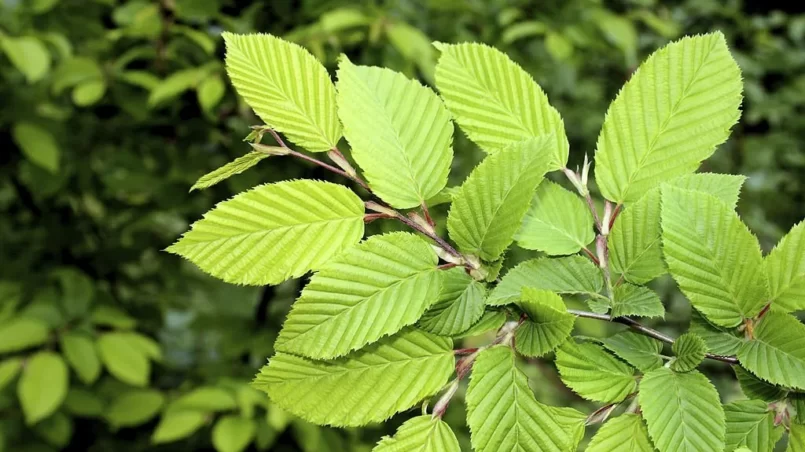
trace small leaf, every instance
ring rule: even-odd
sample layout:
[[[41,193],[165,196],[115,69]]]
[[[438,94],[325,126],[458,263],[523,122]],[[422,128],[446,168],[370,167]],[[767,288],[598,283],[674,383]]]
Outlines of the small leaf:
[[[676,372],[687,372],[696,368],[704,359],[707,352],[707,347],[703,339],[693,333],[686,333],[679,337],[673,344],[673,351],[676,356],[671,362],[670,368]]]
[[[51,58],[46,46],[41,41],[34,37],[29,36],[17,37],[4,36],[0,40],[0,45],[8,58],[17,69],[22,72],[29,83],[37,82],[46,76],[50,68]]]
[[[771,300],[775,309],[779,309],[785,312],[805,310],[805,252],[801,251],[805,248],[805,220],[794,226],[781,240],[765,259],[765,264],[769,280],[771,295]]]
[[[155,107],[166,104],[171,100],[179,96],[185,92],[195,88],[208,73],[204,68],[189,68],[174,72],[162,80],[151,89],[147,102],[149,107]]]
[[[48,325],[39,320],[25,317],[18,317],[0,325],[0,354],[19,351],[43,344],[47,341],[49,333]]]
[[[646,372],[663,366],[662,354],[663,344],[657,340],[647,336],[630,331],[625,331],[607,338],[602,341],[604,347],[639,370]]]
[[[217,452],[240,452],[246,449],[254,438],[256,431],[256,426],[253,420],[244,418],[236,415],[229,415],[219,419],[213,428],[212,435],[212,442]]]
[[[468,275],[463,268],[452,268],[442,273],[441,291],[438,300],[423,314],[418,323],[419,327],[432,333],[444,336],[455,336],[466,331],[481,318],[484,313],[486,292],[485,286]]]
[[[252,151],[206,174],[197,180],[197,182],[191,187],[190,191],[207,188],[216,184],[235,175],[240,174],[259,163],[261,160],[270,156],[270,154],[256,151]]]
[[[561,298],[554,293],[525,287],[523,291],[522,298],[518,304],[528,316],[527,320],[518,326],[515,332],[515,343],[517,351],[526,356],[535,357],[547,354],[563,343],[569,337],[574,325],[576,317],[569,313]]]
[[[219,74],[211,74],[201,81],[197,88],[197,96],[199,104],[203,111],[211,114],[216,106],[219,104],[226,91],[226,87]]]
[[[455,435],[448,424],[438,418],[428,415],[424,415],[409,419],[400,426],[393,437],[384,436],[372,450],[374,452],[405,452],[409,451],[426,452],[460,452],[460,447]]]
[[[704,340],[709,350],[714,353],[724,355],[735,355],[743,343],[743,338],[738,337],[732,332],[722,327],[715,326],[705,319],[702,315],[694,310],[691,314],[690,332],[696,334]]]
[[[22,368],[23,361],[22,358],[12,357],[13,358],[8,358],[0,362],[0,391],[1,391],[16,378]]]
[[[637,385],[633,369],[612,355],[599,345],[588,343],[575,343],[570,339],[557,350],[555,363],[559,371],[562,381],[575,392],[586,399],[606,403],[619,402],[636,391]]]
[[[79,333],[73,333],[69,332],[61,335],[61,349],[67,361],[83,383],[90,385],[96,381],[101,372],[101,363],[97,353],[95,345],[92,340],[88,337]]]
[[[580,256],[570,256],[562,258],[539,258],[526,261],[509,270],[502,278],[500,282],[491,293],[487,300],[487,305],[505,305],[516,301],[520,299],[522,288],[528,287],[560,293],[572,293],[594,295],[598,295],[603,286],[603,278],[599,269],[589,260]]]
[[[196,410],[206,412],[223,411],[234,410],[237,406],[236,400],[230,392],[226,390],[216,387],[209,386],[205,387],[199,387],[184,395],[171,404],[171,409]]]
[[[50,131],[35,124],[26,122],[19,122],[14,124],[12,131],[12,135],[14,140],[28,160],[51,173],[55,174],[59,172],[61,151],[54,137]]]
[[[123,333],[113,332],[101,335],[97,342],[98,350],[101,360],[112,375],[119,380],[130,385],[141,387],[147,386],[150,378],[151,365],[145,354],[131,338]]]
[[[150,389],[143,389],[126,392],[113,399],[105,414],[106,418],[111,425],[116,428],[137,426],[146,423],[158,414],[164,403],[164,396],[159,391]]]
[[[114,307],[105,305],[99,305],[92,312],[90,318],[93,324],[103,326],[111,327],[117,329],[129,329],[134,328],[137,324],[137,320],[120,310]]]
[[[737,356],[742,366],[760,378],[774,384],[805,390],[805,325],[789,314],[772,311],[765,314],[754,330],[754,339],[745,342],[737,352]]]
[[[99,396],[89,390],[73,387],[69,390],[64,402],[64,407],[66,411],[75,416],[82,417],[99,417],[105,412],[105,401]]]
[[[105,94],[107,88],[106,81],[102,79],[93,79],[91,80],[84,81],[76,85],[72,92],[72,97],[73,101],[77,106],[82,107],[90,106],[95,104],[101,100]]]
[[[457,338],[455,339],[477,336],[493,331],[499,330],[504,324],[507,318],[506,314],[502,311],[486,310],[480,320],[477,322],[466,331],[452,337]]]
[[[162,444],[177,441],[188,437],[198,430],[205,424],[207,416],[204,412],[191,410],[177,409],[179,410],[169,410],[161,417],[160,421],[151,437],[152,444]]]
[[[614,299],[611,304],[611,313],[612,317],[638,316],[639,317],[664,317],[665,311],[663,304],[656,292],[644,286],[639,286],[625,283],[616,287],[614,291]]]
[[[65,448],[69,443],[73,435],[73,423],[71,418],[63,413],[58,412],[36,424],[32,429],[49,444],[60,449]]]
[[[738,365],[732,366],[743,393],[748,399],[758,399],[770,402],[778,401],[785,397],[788,391],[778,386],[766,382],[756,377]]]
[[[765,402],[753,400],[739,401],[724,405],[726,420],[726,451],[730,452],[742,446],[748,447],[752,452],[773,452],[775,444],[781,439],[784,429],[781,425],[775,427],[775,413],[771,411]]]
[[[589,209],[583,200],[577,195],[546,179],[538,187],[516,237],[519,246],[526,249],[542,251],[549,255],[564,255],[575,254],[594,240],[595,236],[593,229],[594,220]]]
[[[617,452],[627,450],[631,452],[654,452],[654,448],[651,443],[646,425],[640,415],[627,413],[609,420],[602,426],[593,438],[585,451],[588,452]]]
[[[69,384],[69,379],[67,366],[61,356],[55,353],[47,351],[41,351],[32,356],[26,363],[17,387],[17,392],[25,419],[26,425],[32,425],[52,415],[61,405],[66,397]]]

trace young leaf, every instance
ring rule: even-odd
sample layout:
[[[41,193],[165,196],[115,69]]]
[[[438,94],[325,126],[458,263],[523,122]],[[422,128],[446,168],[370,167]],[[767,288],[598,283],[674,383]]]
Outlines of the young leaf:
[[[105,414],[105,418],[114,428],[129,427],[140,425],[149,421],[158,414],[165,400],[163,395],[158,391],[150,389],[141,389],[123,393],[115,398],[111,403]]]
[[[678,176],[693,172],[703,160],[712,155],[716,147],[727,139],[730,129],[737,121],[740,115],[742,85],[740,69],[730,54],[725,38],[720,32],[684,38],[654,53],[642,64],[609,107],[597,145],[596,158],[596,181],[604,197],[619,204],[635,201],[652,188]]]
[[[120,332],[112,332],[101,335],[97,342],[98,350],[101,360],[112,375],[119,380],[133,386],[143,387],[147,386],[150,376],[151,366],[147,357],[130,337]]]
[[[222,35],[226,44],[226,63],[227,71],[237,91],[267,125],[285,134],[290,141],[312,152],[328,151],[335,147],[341,136],[341,125],[337,118],[335,89],[325,68],[305,49],[297,45],[267,34],[241,35],[225,32]]]
[[[441,272],[435,268],[438,258],[430,245],[412,233],[397,232],[384,235],[376,235],[336,257],[313,276],[294,305],[275,344],[276,350],[317,359],[335,358],[398,331],[403,327],[415,323],[429,307],[438,300],[441,287]]]
[[[251,151],[201,177],[197,181],[191,188],[190,191],[207,188],[233,176],[241,173],[254,166],[261,160],[270,156],[270,154],[256,151]]]
[[[757,240],[731,208],[713,196],[704,193],[665,186],[662,191],[662,225],[663,249],[670,272],[694,307],[713,323],[721,326],[730,327],[738,325],[743,319],[754,317],[765,305],[768,297],[766,280],[760,248]]]
[[[743,393],[748,399],[757,399],[772,402],[783,399],[786,395],[788,391],[778,386],[770,384],[756,377],[738,365],[732,366]]]
[[[507,318],[506,313],[501,311],[490,310],[486,310],[480,320],[474,324],[467,330],[462,333],[452,336],[457,339],[476,336],[500,329],[504,324]]]
[[[671,363],[671,369],[677,372],[687,372],[696,368],[704,359],[707,352],[707,347],[703,339],[693,333],[686,333],[679,337],[674,343],[672,349],[676,356]]]
[[[767,313],[754,329],[754,339],[745,342],[737,352],[737,356],[742,366],[760,378],[774,384],[805,390],[805,326],[794,317],[788,314],[772,311]]]
[[[448,108],[471,140],[490,153],[501,150],[515,143],[532,138],[552,135],[551,154],[546,156],[549,171],[563,168],[567,162],[569,146],[561,117],[549,103],[546,95],[529,74],[502,52],[482,44],[469,43],[453,45],[437,43],[437,47],[442,52],[436,68],[436,84]]]
[[[767,403],[756,400],[739,401],[724,405],[726,420],[726,447],[725,451],[730,452],[744,445],[754,452],[773,452],[775,444],[781,439],[784,429],[781,425],[775,426],[775,413],[769,410]]]
[[[359,241],[364,231],[364,203],[350,190],[342,186],[320,181],[294,180],[259,186],[220,203],[192,226],[178,242],[169,247],[167,251],[183,256],[208,273],[230,283],[256,285],[277,284],[290,278],[296,278],[310,270],[319,268],[333,256]]]
[[[569,440],[569,446],[568,450],[576,450],[585,434],[587,415],[571,407],[564,407],[546,406],[550,415],[563,429],[567,435]]]
[[[718,392],[706,377],[697,371],[685,373],[676,373],[667,368],[661,368],[652,371],[645,375],[640,385],[639,398],[644,417],[647,421],[649,434],[655,446],[662,452],[721,452],[725,445],[725,415],[720,402]]]
[[[423,329],[432,333],[445,336],[454,336],[465,332],[479,320],[484,313],[486,293],[486,289],[483,284],[475,280],[462,268],[456,267],[443,272],[442,276],[441,290],[438,301],[429,308],[422,316],[419,321],[418,326]]]
[[[230,415],[222,417],[218,420],[213,428],[212,435],[212,442],[217,452],[241,452],[245,450],[254,438],[256,431],[255,421],[251,419],[247,419],[237,415]]]
[[[614,299],[611,304],[611,315],[614,317],[629,316],[650,317],[664,317],[665,311],[662,302],[656,292],[644,286],[639,286],[625,283],[616,287],[614,291]]]
[[[585,452],[616,452],[626,450],[633,452],[654,452],[654,449],[649,438],[647,428],[643,420],[640,415],[627,413],[609,420],[603,425],[592,439]]]
[[[792,228],[765,259],[765,263],[769,280],[771,299],[775,308],[785,312],[805,310],[805,220]]]
[[[487,300],[487,305],[504,305],[520,300],[522,288],[528,287],[560,293],[576,293],[597,296],[603,286],[603,280],[600,270],[589,260],[580,256],[570,256],[562,258],[539,258],[526,261],[509,270],[502,278],[500,282],[490,294]]]
[[[0,361],[0,391],[2,391],[18,374],[22,368],[23,362],[22,358],[13,357]]]
[[[151,437],[152,444],[161,444],[180,440],[190,436],[196,431],[203,426],[207,418],[207,414],[201,411],[197,411],[180,409],[181,410],[169,410],[161,417],[160,421]]]
[[[564,255],[575,254],[594,240],[595,236],[593,229],[594,221],[592,215],[584,201],[577,195],[546,179],[539,186],[533,198],[520,228],[515,237],[519,246],[526,249],[542,251],[549,255]]]
[[[631,367],[616,358],[599,345],[590,343],[576,343],[572,340],[568,340],[557,350],[555,363],[560,374],[562,381],[571,389],[585,399],[607,403],[622,401],[629,395],[635,392],[637,388],[634,371]]]
[[[448,424],[439,418],[435,418],[429,415],[424,415],[409,419],[399,427],[395,435],[391,437],[387,436],[383,437],[377,445],[373,448],[372,452],[406,452],[410,451],[425,452],[460,452],[460,447],[455,435]]]
[[[345,357],[329,361],[316,361],[279,352],[263,367],[253,383],[255,387],[268,393],[272,400],[283,409],[315,424],[339,426],[360,426],[372,422],[380,422],[439,390],[453,371],[454,361],[451,340],[407,327],[395,335],[383,339]]]
[[[695,310],[691,312],[691,318],[689,332],[694,333],[705,341],[707,347],[712,353],[724,355],[735,355],[743,343],[743,338],[737,336],[732,332],[724,328],[713,325]]]
[[[570,438],[552,414],[552,408],[537,402],[528,384],[527,377],[515,365],[515,355],[511,348],[501,345],[484,350],[478,356],[474,364],[466,396],[467,412],[467,422],[470,428],[473,448],[476,452],[519,451],[530,452],[553,451],[566,451],[570,442]]]
[[[19,351],[43,344],[47,341],[49,333],[48,325],[42,321],[37,319],[25,317],[17,317],[0,325],[0,354]]]
[[[61,349],[67,361],[74,370],[83,383],[90,385],[96,381],[101,372],[101,363],[97,353],[95,345],[92,340],[88,337],[79,333],[68,332],[61,335]]]
[[[547,354],[561,344],[569,337],[575,322],[575,316],[568,313],[565,305],[561,298],[553,292],[543,291],[526,287],[523,291],[522,298],[518,304],[528,316],[528,319],[518,326],[515,332],[515,343],[517,351],[524,355],[533,357]]]
[[[605,339],[601,342],[607,349],[636,368],[644,372],[647,372],[663,366],[663,362],[661,355],[663,344],[657,340],[647,336],[630,331],[625,331]]]
[[[454,198],[448,215],[447,224],[450,237],[456,242],[462,251],[475,254],[488,261],[495,261],[512,242],[536,189],[547,170],[546,161],[546,151],[552,144],[552,137],[548,136],[520,142],[485,158],[483,162],[473,170]]]
[[[697,173],[679,177],[665,183],[675,187],[695,191],[707,193],[716,197],[726,204],[732,209],[735,209],[739,199],[741,189],[747,177],[741,175],[734,175],[714,173]]]
[[[62,404],[66,396],[69,384],[68,368],[61,356],[55,353],[47,351],[41,351],[32,356],[26,363],[17,387],[17,393],[25,420],[26,425],[31,426],[53,414]]]
[[[453,155],[452,146],[453,127],[449,114],[436,94],[419,83],[389,69],[354,65],[343,55],[340,60],[338,72],[338,114],[344,126],[344,134],[351,146],[354,159],[363,170],[372,189],[382,199],[397,208],[419,207],[424,201],[440,192],[446,185]]]

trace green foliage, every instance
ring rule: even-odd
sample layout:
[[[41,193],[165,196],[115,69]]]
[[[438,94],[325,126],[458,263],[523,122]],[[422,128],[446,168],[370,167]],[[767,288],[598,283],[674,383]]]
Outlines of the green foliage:
[[[534,289],[527,287],[523,289],[522,299],[518,304],[528,317],[517,329],[515,333],[516,350],[525,356],[542,356],[552,351],[561,344],[569,337],[575,322],[575,316],[569,313],[561,297],[553,292]]]
[[[414,450],[421,452],[457,452],[461,450],[455,435],[447,424],[440,419],[425,415],[412,418],[401,425],[393,437],[384,437],[372,451],[377,452],[400,452]]]
[[[570,339],[558,349],[556,356],[556,364],[563,382],[570,388],[581,396],[587,399],[607,403],[621,401],[636,391],[637,385],[633,369],[598,345],[590,343],[575,343]]]
[[[754,331],[754,338],[745,342],[741,346],[737,353],[738,358],[743,366],[757,376],[770,383],[800,389],[805,389],[805,325],[795,318],[787,314],[772,311],[764,316]]]
[[[593,217],[582,199],[558,185],[547,180],[540,184],[531,202],[531,205],[524,218],[520,229],[516,235],[517,244],[523,248],[542,251],[549,255],[564,255],[575,254],[592,242],[595,237],[593,230]]]
[[[805,245],[805,222],[801,222],[793,227],[765,259],[766,271],[769,280],[770,292],[770,298],[774,308],[788,312],[805,310],[805,253],[803,249]]]
[[[646,372],[653,370],[662,366],[662,343],[652,338],[630,331],[625,331],[605,339],[602,342],[605,347],[620,358],[641,371]]]
[[[647,429],[645,423],[639,414],[624,414],[606,422],[599,430],[592,439],[586,450],[588,452],[612,452],[620,450],[626,450],[640,452],[653,452],[654,449],[649,438]]]
[[[419,327],[432,333],[444,336],[454,336],[465,332],[478,322],[484,314],[484,303],[486,296],[486,287],[468,275],[464,269],[454,268],[443,272],[441,279],[441,288],[438,300],[423,314],[418,323]]]
[[[17,392],[27,425],[32,425],[52,415],[63,402],[66,396],[68,387],[68,368],[61,356],[52,352],[43,351],[36,354],[26,363],[21,375],[17,388]]]
[[[782,426],[775,424],[775,413],[771,411],[766,403],[755,400],[732,402],[724,406],[726,421],[726,450],[731,451],[743,446],[757,452],[773,452],[776,443],[781,439],[784,430]]]
[[[665,313],[665,309],[657,293],[646,287],[633,285],[628,283],[625,283],[616,287],[611,302],[611,313],[613,317],[633,316],[642,317],[663,317]]]
[[[252,151],[226,164],[203,176],[192,186],[190,190],[202,189],[210,187],[228,178],[241,173],[254,166],[261,160],[270,156],[270,154],[257,151]]]
[[[694,333],[686,333],[678,338],[673,345],[673,351],[676,356],[670,363],[670,368],[676,372],[687,372],[693,370],[698,367],[704,359],[707,351],[706,342]]]
[[[486,304],[493,305],[503,305],[519,300],[523,287],[528,287],[560,293],[597,295],[603,287],[603,279],[596,266],[586,259],[580,256],[569,257],[552,259],[544,258],[535,259],[524,262],[513,268],[501,278],[500,282],[490,294]]]

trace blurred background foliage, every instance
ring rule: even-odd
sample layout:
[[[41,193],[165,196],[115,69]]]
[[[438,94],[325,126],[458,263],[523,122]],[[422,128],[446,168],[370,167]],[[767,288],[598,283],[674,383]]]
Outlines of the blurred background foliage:
[[[720,29],[726,34],[745,77],[744,114],[732,137],[705,166],[705,170],[749,175],[738,210],[768,249],[804,214],[805,192],[805,15],[769,1],[711,0],[373,0],[0,0],[0,265],[0,451],[213,450],[368,451],[381,435],[391,433],[411,412],[398,415],[388,425],[346,430],[316,427],[287,416],[246,385],[272,352],[273,339],[300,287],[299,281],[268,288],[234,287],[211,279],[175,256],[160,252],[215,203],[259,183],[302,177],[336,180],[316,167],[278,157],[206,191],[187,193],[197,177],[250,150],[242,140],[257,119],[232,90],[224,71],[221,31],[273,33],[304,45],[332,71],[341,52],[360,64],[387,66],[430,84],[438,54],[431,42],[479,41],[501,48],[533,75],[565,119],[574,165],[592,152],[608,103],[641,60],[656,48],[682,35]],[[593,410],[561,385],[550,361],[536,360],[526,367],[540,400]],[[666,279],[658,281],[670,310],[663,330],[676,334],[687,328],[690,307]],[[481,156],[478,150],[458,133],[452,184],[459,184]],[[727,400],[741,396],[728,367],[710,363],[709,373]],[[469,451],[462,404],[455,402],[446,415]],[[602,335],[612,326],[581,320],[577,324],[584,334]],[[446,207],[439,207],[436,217],[443,226]],[[516,251],[506,266],[527,255]],[[377,221],[371,228],[395,228]]]

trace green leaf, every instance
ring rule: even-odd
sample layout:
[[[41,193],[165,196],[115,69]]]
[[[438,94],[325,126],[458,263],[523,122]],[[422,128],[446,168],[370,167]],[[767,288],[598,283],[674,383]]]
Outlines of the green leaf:
[[[179,409],[177,410],[169,410],[164,413],[151,437],[152,444],[162,444],[177,441],[188,437],[198,430],[206,423],[207,417],[206,413],[199,411]]]
[[[766,270],[768,275],[772,303],[775,309],[779,309],[785,312],[805,310],[805,222],[800,222],[789,231],[765,259]]]
[[[55,353],[47,351],[41,351],[32,356],[25,365],[17,387],[17,392],[24,416],[26,425],[32,425],[50,416],[61,406],[66,396],[69,384],[69,379],[67,366],[61,356]]]
[[[788,446],[785,452],[800,452],[805,451],[805,425],[799,424],[791,424],[790,431],[788,441]]]
[[[707,346],[703,339],[693,333],[686,333],[679,337],[674,343],[672,349],[676,356],[671,362],[670,366],[673,371],[680,372],[687,372],[695,369],[704,359],[707,352]]]
[[[38,81],[45,77],[50,69],[51,58],[46,45],[36,38],[31,36],[13,37],[3,35],[0,39],[0,45],[8,58],[11,62],[25,77],[28,83],[33,83]]]
[[[336,146],[341,136],[341,126],[337,117],[335,89],[328,73],[318,60],[302,47],[267,34],[238,35],[226,32],[222,34],[226,45],[226,63],[227,71],[237,91],[267,125],[285,134],[290,141],[312,152],[328,151]]]
[[[66,411],[75,416],[82,417],[99,417],[105,412],[104,400],[99,396],[89,390],[73,387],[69,390],[64,402],[64,407]]]
[[[59,449],[65,448],[69,443],[73,435],[73,423],[71,418],[63,413],[58,412],[36,424],[33,429],[41,437],[49,444]]]
[[[515,143],[537,137],[551,137],[550,154],[546,157],[548,170],[562,169],[567,162],[569,146],[561,117],[550,104],[546,95],[529,74],[502,52],[483,44],[469,43],[453,45],[437,43],[437,48],[442,52],[436,68],[436,85],[445,101],[446,105],[468,137],[488,153],[499,151]]]
[[[114,307],[106,305],[100,305],[95,308],[90,315],[90,319],[93,324],[97,325],[110,327],[118,329],[129,329],[134,328],[137,324],[137,320],[120,310]]]
[[[460,447],[455,435],[448,424],[441,420],[430,415],[424,415],[409,419],[400,426],[393,437],[385,436],[380,441],[371,451],[376,452],[407,452],[411,451],[424,452],[460,452]]]
[[[226,87],[220,75],[216,74],[211,74],[201,81],[197,88],[197,98],[202,110],[208,113],[212,113],[214,109],[220,102],[226,91]]]
[[[572,293],[594,295],[598,295],[603,286],[603,278],[598,267],[589,260],[580,256],[570,256],[562,258],[539,258],[526,261],[509,270],[502,278],[500,282],[490,294],[487,300],[487,305],[505,305],[516,301],[520,299],[522,288],[528,287],[560,293]]]
[[[747,398],[752,399],[758,399],[770,402],[778,401],[785,397],[788,391],[778,386],[770,384],[756,377],[738,365],[732,366],[742,391]]]
[[[165,401],[164,396],[159,391],[151,389],[144,389],[126,392],[116,397],[109,406],[104,416],[112,426],[116,428],[137,426],[146,423],[158,414]]]
[[[504,324],[507,318],[505,312],[490,310],[486,310],[480,320],[466,331],[452,337],[457,338],[455,339],[477,336],[500,329]]]
[[[611,304],[611,313],[612,317],[634,316],[643,317],[664,317],[665,311],[663,304],[656,292],[646,287],[624,283],[615,287],[614,294],[614,299]]]
[[[0,353],[6,353],[20,351],[29,348],[44,344],[48,340],[49,330],[48,325],[39,320],[26,317],[18,317],[0,325]]]
[[[697,173],[679,177],[669,181],[665,184],[676,187],[689,190],[707,193],[714,196],[728,205],[731,209],[735,209],[739,199],[741,187],[746,180],[746,176],[714,173]]]
[[[33,123],[25,122],[18,122],[13,125],[12,134],[14,140],[28,160],[51,173],[55,174],[59,172],[61,151],[54,137],[48,130]]]
[[[451,340],[407,327],[396,335],[385,338],[345,357],[329,361],[316,361],[283,353],[276,354],[255,378],[254,385],[269,394],[273,402],[285,410],[313,423],[337,426],[358,426],[385,420],[396,412],[406,409],[442,388],[453,371],[454,361]]]
[[[651,443],[646,425],[640,415],[627,413],[609,420],[603,425],[592,439],[585,452],[615,452],[627,450],[631,452],[654,452],[654,448]]]
[[[526,356],[535,357],[547,354],[563,343],[569,337],[574,325],[576,317],[568,312],[566,307],[560,296],[552,292],[525,287],[522,293],[522,299],[518,304],[528,316],[527,320],[518,326],[515,332],[515,343],[517,351]]]
[[[717,452],[723,450],[725,443],[725,415],[720,402],[718,392],[706,377],[697,371],[685,373],[675,373],[669,368],[660,368],[646,374],[640,384],[639,399],[643,413],[648,425],[648,430],[654,444],[660,452]]]
[[[696,334],[704,340],[709,350],[713,353],[724,355],[735,355],[743,343],[743,338],[737,336],[732,332],[724,328],[713,325],[700,314],[696,311],[692,311],[689,331]]]
[[[475,362],[466,396],[467,414],[467,422],[470,428],[473,448],[478,452],[516,451],[531,452],[554,451],[566,451],[570,442],[570,438],[552,414],[552,408],[538,402],[528,385],[527,376],[515,366],[515,355],[511,348],[500,345],[481,351]]]
[[[257,151],[253,151],[239,157],[232,161],[206,174],[197,180],[197,182],[191,187],[190,191],[207,188],[216,184],[235,175],[240,174],[254,166],[263,159],[269,157],[271,154]]]
[[[516,235],[516,239],[519,246],[526,249],[542,251],[549,255],[564,255],[575,254],[594,240],[595,236],[593,229],[594,220],[590,211],[584,201],[577,195],[546,179],[539,185],[521,226]]]
[[[179,96],[186,91],[193,89],[205,78],[208,72],[205,68],[189,68],[174,72],[162,80],[151,89],[147,102],[149,107],[155,107],[166,104],[171,100]]]
[[[364,231],[364,203],[350,190],[345,187],[327,182],[304,180],[293,180],[259,186],[220,203],[192,226],[177,243],[169,247],[167,251],[183,256],[210,274],[230,283],[256,285],[277,284],[290,278],[295,278],[320,267],[334,256],[360,240]]]
[[[556,420],[562,427],[570,441],[568,450],[576,450],[585,435],[587,415],[573,408],[567,407],[562,407],[546,406],[552,418]]]
[[[442,272],[441,285],[441,290],[438,300],[423,314],[418,323],[419,327],[432,333],[445,336],[454,336],[465,332],[483,316],[485,307],[486,287],[467,274],[464,268],[457,267]]]
[[[557,350],[555,363],[560,374],[561,380],[571,389],[585,399],[607,403],[621,401],[638,389],[633,369],[608,352],[601,346],[591,343],[576,343],[572,340],[568,340]]]
[[[414,324],[429,307],[438,300],[441,287],[441,274],[436,267],[438,259],[431,245],[413,234],[399,232],[374,236],[336,257],[313,276],[292,308],[275,344],[276,350],[319,359],[328,359],[338,357],[400,330],[404,326]]]
[[[446,185],[453,155],[452,146],[453,127],[449,114],[436,94],[419,83],[389,69],[354,65],[343,55],[339,61],[338,78],[338,113],[344,127],[344,134],[352,149],[352,156],[365,173],[367,179],[374,192],[387,203],[398,208],[418,207],[426,200],[440,192]]]
[[[68,332],[63,334],[60,339],[62,351],[67,361],[83,383],[90,385],[96,381],[101,372],[101,363],[96,350],[94,342],[88,337],[79,333]]]
[[[171,409],[195,410],[209,412],[234,410],[237,406],[236,400],[229,391],[220,388],[209,386],[197,388],[181,397],[171,404]]]
[[[516,143],[508,148],[487,157],[471,173],[454,197],[448,216],[447,223],[449,234],[463,252],[475,254],[488,261],[496,261],[510,244],[521,223],[536,189],[547,170],[545,154],[553,138],[549,136]]]
[[[595,159],[596,181],[604,197],[619,204],[635,201],[652,188],[678,176],[693,172],[729,135],[730,128],[736,123],[740,115],[742,85],[740,69],[730,54],[723,34],[717,32],[709,34],[685,38],[670,44],[654,53],[640,66],[609,107],[597,145]]]
[[[87,275],[80,271],[73,268],[60,268],[52,273],[59,280],[62,290],[62,299],[61,303],[66,313],[73,318],[85,315],[94,300],[95,294],[95,289],[93,281]]]
[[[246,449],[255,437],[256,431],[256,426],[253,420],[244,418],[237,415],[229,415],[219,419],[213,428],[212,435],[212,442],[217,452],[240,452]]]
[[[84,81],[75,86],[72,92],[72,98],[74,103],[78,106],[82,107],[94,105],[103,98],[107,88],[106,81],[102,79],[94,79],[90,80]]]
[[[151,368],[150,362],[139,346],[126,333],[112,332],[100,336],[97,342],[98,350],[101,360],[112,375],[119,380],[130,385],[141,387],[147,386],[149,381]]]
[[[663,366],[662,354],[663,344],[659,341],[650,337],[631,331],[624,331],[601,341],[606,348],[625,361],[643,372],[647,372]]]
[[[22,368],[23,362],[22,358],[12,357],[13,358],[8,358],[0,362],[0,391],[1,391],[16,378]]]
[[[118,333],[124,337],[143,353],[143,355],[152,360],[157,361],[161,361],[163,357],[160,344],[153,339],[149,337],[139,333],[131,331],[126,331]]]
[[[723,405],[726,418],[726,451],[730,452],[744,445],[754,452],[773,452],[775,444],[781,439],[784,430],[783,426],[774,426],[775,413],[769,410],[767,403],[756,400],[746,400]]]
[[[799,389],[805,389],[805,325],[791,315],[772,311],[767,313],[754,329],[754,339],[745,342],[737,352],[737,356],[742,366],[760,378],[771,383]]]
[[[737,326],[743,319],[754,317],[764,306],[768,297],[766,280],[760,247],[757,240],[732,209],[717,198],[708,194],[666,186],[662,191],[662,224],[663,250],[670,272],[694,307],[714,324],[727,327]]]

